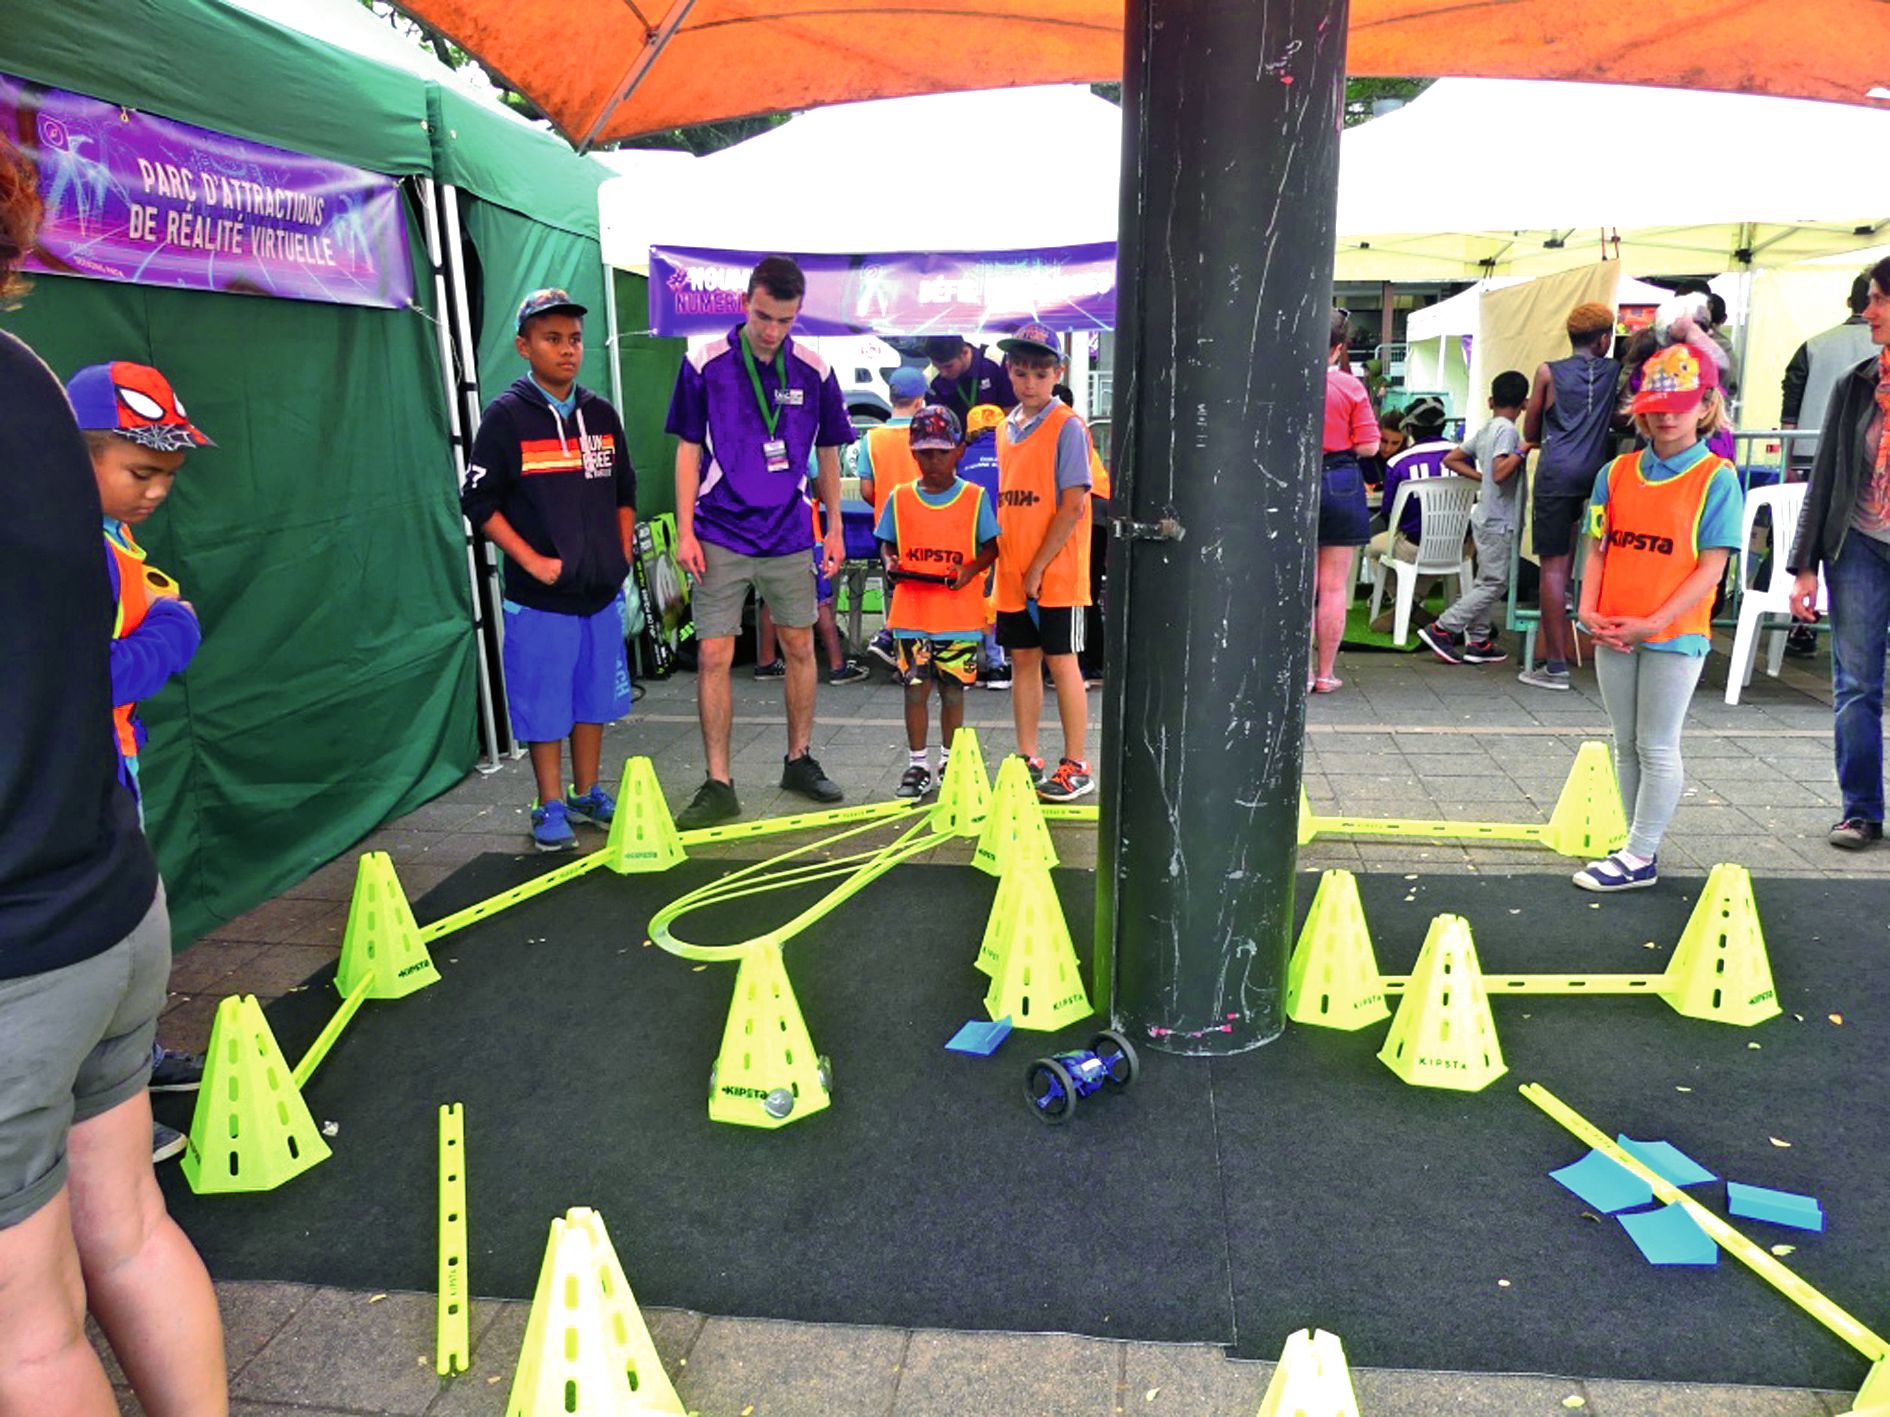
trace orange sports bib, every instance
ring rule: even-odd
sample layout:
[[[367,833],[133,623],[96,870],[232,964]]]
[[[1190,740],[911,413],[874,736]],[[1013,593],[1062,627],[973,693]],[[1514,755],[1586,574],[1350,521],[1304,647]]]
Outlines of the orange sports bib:
[[[1608,500],[1603,508],[1600,535],[1604,543],[1597,607],[1602,616],[1643,617],[1660,610],[1698,565],[1698,534],[1709,486],[1720,468],[1730,466],[1723,458],[1708,454],[1679,476],[1660,482],[1649,482],[1640,473],[1640,452],[1618,456],[1608,467]],[[1711,635],[1711,599],[1710,595],[1675,620],[1664,633],[1648,642],[1657,644],[1686,635]]]
[[[1000,471],[998,509],[1000,533],[996,599],[999,612],[1021,612],[1027,608],[1021,577],[1044,542],[1057,509],[1056,452],[1062,426],[1076,415],[1066,406],[1054,400],[1041,422],[1021,444],[1012,440],[1010,419],[999,425],[997,447]],[[1038,600],[1041,606],[1057,608],[1090,605],[1088,527],[1078,524],[1045,571]]]
[[[893,569],[929,575],[950,575],[976,560],[978,520],[984,496],[983,489],[960,480],[956,494],[944,505],[930,505],[921,497],[916,483],[902,484],[891,493],[891,509],[898,553]],[[918,581],[895,581],[887,626],[892,630],[920,631],[932,636],[981,632],[985,620],[982,576],[959,589]]]

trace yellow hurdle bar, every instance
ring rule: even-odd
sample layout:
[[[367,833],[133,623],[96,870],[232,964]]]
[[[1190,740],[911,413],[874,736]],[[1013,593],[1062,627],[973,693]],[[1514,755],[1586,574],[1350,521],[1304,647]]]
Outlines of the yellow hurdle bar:
[[[1527,842],[1540,842],[1547,828],[1545,824],[1501,823],[1311,815],[1306,819],[1315,836],[1325,834],[1347,834],[1444,839],[1462,838]]]
[[[1100,808],[1094,805],[1043,804],[1040,808],[1041,814],[1046,822],[1098,822]]]
[[[585,874],[605,864],[608,850],[599,850],[540,875],[525,883],[421,927],[418,938],[425,944],[491,916]]]
[[[1821,1293],[1753,1241],[1641,1162],[1539,1084],[1530,1083],[1520,1086],[1522,1096],[1594,1150],[1599,1151],[1649,1184],[1659,1200],[1684,1205],[1689,1216],[1716,1242],[1766,1282],[1874,1364],[1890,1355],[1890,1343]]]
[[[376,976],[374,970],[368,970],[361,977],[352,993],[346,998],[292,1071],[292,1084],[300,1091],[324,1059],[346,1026],[361,1006]]]
[[[732,823],[712,827],[681,831],[678,835],[685,848],[697,845],[788,833],[850,823],[894,818],[913,813],[930,811],[930,804],[922,804],[910,799],[893,799],[888,801]]]
[[[436,1370],[441,1376],[467,1371],[470,1365],[468,1251],[465,1193],[465,1161],[463,1104],[442,1105],[438,1112],[439,1167],[439,1235]]]
[[[1488,995],[1570,995],[1574,994],[1619,995],[1660,992],[1665,977],[1661,975],[1606,974],[1590,975],[1559,974],[1485,974],[1480,977]],[[1406,989],[1410,976],[1406,975],[1381,976],[1380,984],[1386,993],[1401,993]]]

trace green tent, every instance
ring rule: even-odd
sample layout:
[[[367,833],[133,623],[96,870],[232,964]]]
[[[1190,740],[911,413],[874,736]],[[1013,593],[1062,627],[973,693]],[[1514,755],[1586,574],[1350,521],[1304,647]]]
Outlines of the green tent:
[[[476,640],[435,309],[418,189],[408,189],[417,309],[390,311],[43,276],[20,309],[0,318],[64,376],[82,364],[116,357],[157,364],[219,446],[192,455],[169,502],[140,533],[153,563],[177,577],[204,619],[205,641],[189,671],[144,705],[147,820],[168,884],[177,939],[184,942],[282,890],[395,816],[457,782],[477,759]],[[214,0],[73,0],[56,7],[0,0],[0,71],[255,140],[401,177],[428,176],[455,185],[480,274],[470,283],[483,394],[497,392],[521,367],[510,347],[510,316],[524,290],[555,281],[601,310],[584,377],[607,388],[594,190],[607,171],[552,138],[413,73],[375,62]]]

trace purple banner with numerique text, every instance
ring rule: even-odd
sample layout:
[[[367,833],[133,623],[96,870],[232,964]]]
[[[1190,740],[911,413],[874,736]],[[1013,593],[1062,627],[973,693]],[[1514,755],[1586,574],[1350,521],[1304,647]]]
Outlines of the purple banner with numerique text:
[[[391,177],[229,136],[0,74],[0,128],[35,162],[45,212],[38,238],[22,267],[32,271],[176,288],[251,294],[341,304],[401,308],[413,304],[413,273],[398,185]]]
[[[1108,242],[1075,246],[979,253],[879,253],[863,255],[797,254],[808,288],[794,329],[810,336],[965,334],[1006,329],[1032,320],[1060,330],[1111,329],[1115,318],[1116,246]],[[741,303],[750,271],[765,253],[715,249],[651,246],[648,289],[650,325],[659,336],[722,333],[742,320]]]

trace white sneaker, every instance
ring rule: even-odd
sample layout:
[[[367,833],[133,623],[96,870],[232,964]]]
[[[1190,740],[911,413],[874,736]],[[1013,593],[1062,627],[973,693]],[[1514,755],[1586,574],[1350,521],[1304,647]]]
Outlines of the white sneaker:
[[[1570,677],[1566,671],[1558,674],[1550,671],[1545,667],[1533,667],[1520,671],[1517,677],[1520,682],[1533,687],[1551,690],[1568,691],[1572,688]]]

